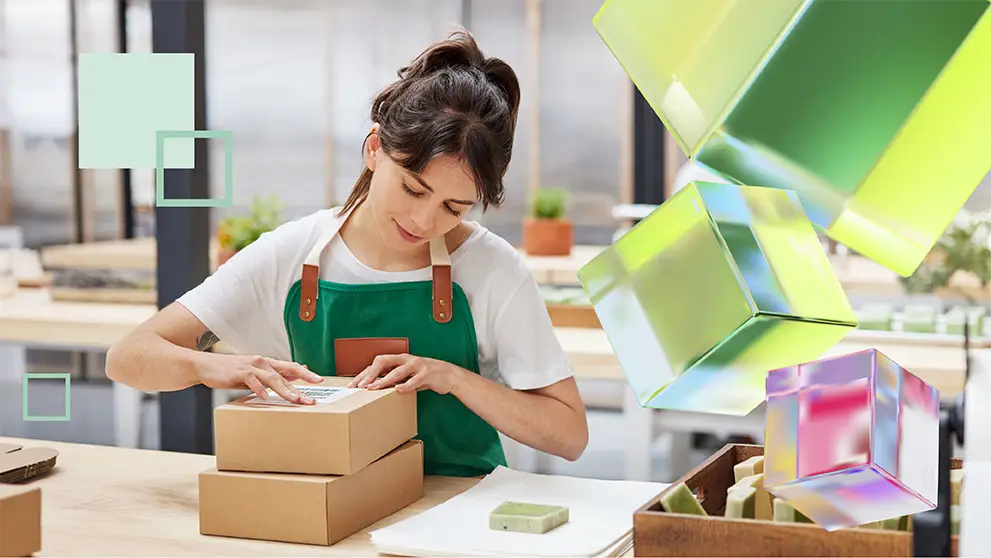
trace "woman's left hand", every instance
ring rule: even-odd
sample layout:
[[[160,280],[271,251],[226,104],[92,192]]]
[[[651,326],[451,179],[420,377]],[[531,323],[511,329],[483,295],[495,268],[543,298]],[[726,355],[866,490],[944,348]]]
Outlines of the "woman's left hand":
[[[350,387],[367,388],[373,390],[394,387],[400,392],[420,391],[429,389],[440,394],[447,394],[451,392],[461,369],[453,364],[444,361],[406,354],[380,355],[374,359],[373,364],[357,375],[349,385]]]

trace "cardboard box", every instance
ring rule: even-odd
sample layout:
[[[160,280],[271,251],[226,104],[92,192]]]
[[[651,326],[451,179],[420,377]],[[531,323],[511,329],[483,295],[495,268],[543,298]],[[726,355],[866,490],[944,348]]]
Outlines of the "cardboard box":
[[[26,557],[41,550],[41,492],[39,487],[0,484],[0,556]]]
[[[254,394],[215,408],[215,447],[218,470],[232,471],[342,475],[355,473],[417,435],[416,393],[399,393],[392,389],[372,391],[361,389],[328,404],[306,405],[272,404],[259,404]],[[321,386],[345,388],[351,378],[325,378]],[[295,385],[302,387],[315,386],[298,380]]]
[[[854,528],[829,532],[815,524],[789,523],[723,517],[727,489],[734,484],[733,466],[755,456],[763,455],[764,446],[759,445],[729,444],[662,492],[634,514],[634,545],[636,556],[848,556],[853,557],[912,556],[912,536],[910,532]],[[664,512],[659,500],[679,482],[696,492],[699,502],[709,515],[701,516]],[[959,536],[953,535],[951,541],[951,555],[957,556]],[[950,466],[956,470],[963,467],[962,460],[954,458]]]
[[[352,475],[336,476],[232,472],[223,472],[212,469],[199,475],[200,534],[321,545],[331,545],[418,501],[423,495],[423,458],[422,441],[411,441]]]

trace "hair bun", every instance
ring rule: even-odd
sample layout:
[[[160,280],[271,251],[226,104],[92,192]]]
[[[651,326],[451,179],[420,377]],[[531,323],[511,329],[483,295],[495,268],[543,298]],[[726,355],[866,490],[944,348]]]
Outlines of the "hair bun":
[[[407,66],[400,69],[398,73],[401,79],[417,79],[447,67],[467,66],[484,70],[485,59],[474,38],[468,32],[460,31],[452,34],[448,39],[435,43],[422,53]]]
[[[517,76],[512,67],[502,60],[497,58],[489,58],[484,61],[482,69],[489,81],[501,89],[509,105],[514,123],[518,114],[521,96],[521,90]]]

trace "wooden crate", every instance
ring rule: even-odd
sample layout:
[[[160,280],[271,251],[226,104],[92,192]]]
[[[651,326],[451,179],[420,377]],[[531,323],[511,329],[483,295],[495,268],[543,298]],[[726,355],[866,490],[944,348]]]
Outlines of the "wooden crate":
[[[763,445],[729,444],[673,484],[684,483],[697,494],[709,517],[664,512],[659,501],[666,491],[637,511],[634,516],[634,547],[636,556],[864,556],[912,556],[912,535],[908,532],[887,531],[855,528],[829,532],[816,525],[722,518],[727,490],[734,482],[733,466],[752,457],[763,454]],[[958,536],[953,535],[951,553],[957,557]],[[953,469],[962,467],[962,461],[954,458]]]

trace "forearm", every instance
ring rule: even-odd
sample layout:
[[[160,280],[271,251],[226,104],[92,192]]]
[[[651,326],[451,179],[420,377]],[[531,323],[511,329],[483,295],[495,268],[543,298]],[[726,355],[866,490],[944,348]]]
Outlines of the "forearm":
[[[200,383],[198,369],[200,359],[218,356],[186,348],[172,343],[153,332],[133,332],[107,352],[106,371],[108,378],[143,391],[156,392],[181,390]]]
[[[503,434],[521,443],[541,451],[570,460],[579,458],[587,444],[588,436],[587,425],[583,409],[574,409],[552,397],[513,389],[465,370],[460,370],[452,392],[463,404]]]

